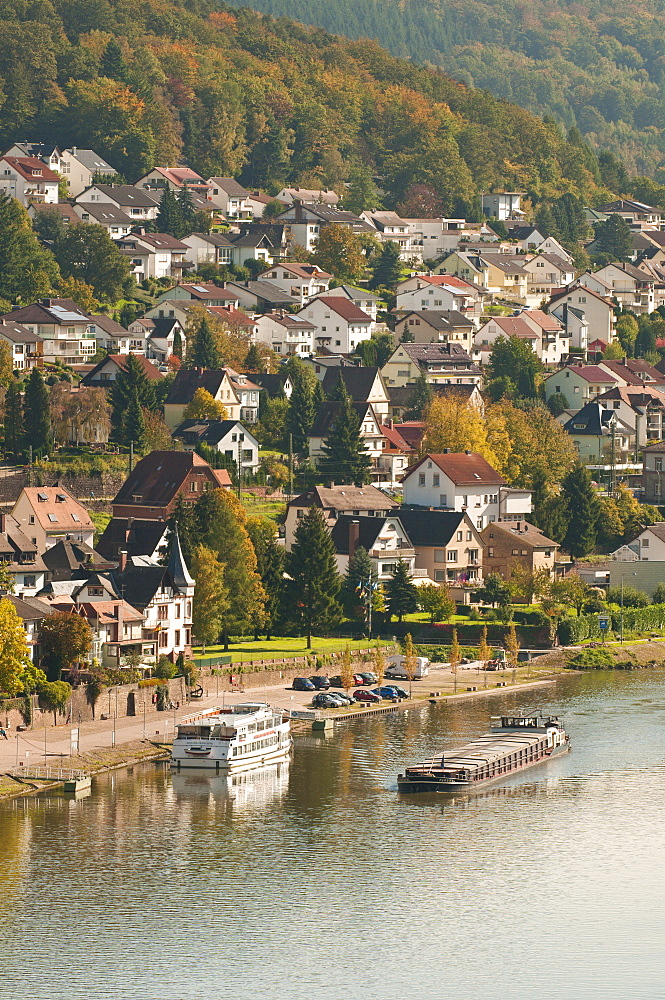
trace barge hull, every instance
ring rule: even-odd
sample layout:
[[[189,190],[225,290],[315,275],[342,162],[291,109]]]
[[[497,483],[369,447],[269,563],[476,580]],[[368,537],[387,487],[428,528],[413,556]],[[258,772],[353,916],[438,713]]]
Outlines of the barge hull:
[[[398,791],[405,794],[414,793],[426,793],[449,794],[479,790],[497,782],[506,780],[515,774],[522,773],[553,758],[571,751],[570,742],[556,748],[552,753],[513,769],[508,772],[477,781],[460,781],[424,780],[416,778],[411,779],[405,775],[397,775]]]

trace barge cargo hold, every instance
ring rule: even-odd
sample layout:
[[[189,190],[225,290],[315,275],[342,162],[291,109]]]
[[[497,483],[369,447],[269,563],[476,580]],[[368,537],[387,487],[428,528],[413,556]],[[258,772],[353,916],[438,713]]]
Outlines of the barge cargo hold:
[[[570,740],[558,718],[526,715],[514,717],[506,716],[493,718],[491,731],[471,743],[406,768],[404,773],[398,775],[398,790],[402,792],[457,792],[481,787],[543,762],[570,749]]]

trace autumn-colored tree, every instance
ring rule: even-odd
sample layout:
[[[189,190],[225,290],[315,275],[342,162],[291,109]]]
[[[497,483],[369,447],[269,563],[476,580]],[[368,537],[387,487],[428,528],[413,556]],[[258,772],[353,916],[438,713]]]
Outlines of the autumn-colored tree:
[[[372,661],[373,671],[377,678],[378,687],[382,685],[387,665],[387,660],[378,640],[372,652]]]
[[[347,642],[340,661],[340,679],[341,685],[347,693],[354,683],[354,673],[349,645]]]
[[[100,309],[100,304],[95,297],[95,291],[92,285],[80,279],[71,276],[61,279],[58,290],[61,297],[71,299],[86,313],[90,315],[98,313]]]
[[[518,661],[518,657],[520,646],[517,636],[514,622],[511,622],[507,630],[504,642],[505,646],[508,666],[513,669],[513,681],[514,679]]]
[[[174,441],[169,429],[160,413],[156,412],[152,412],[144,408],[143,411],[143,418],[145,430],[145,445],[147,453],[157,450],[172,450],[178,447],[178,443]]]
[[[192,399],[183,412],[183,419],[195,419],[224,420],[228,419],[228,411],[222,402],[215,399],[209,391],[203,388],[198,388],[195,392]]]
[[[192,573],[196,582],[192,610],[192,631],[195,638],[202,646],[205,654],[205,646],[214,643],[220,635],[223,621],[227,613],[230,594],[224,582],[224,567],[219,561],[215,553],[208,546],[198,545],[194,550],[192,562]]]
[[[481,634],[481,639],[478,647],[477,654],[478,659],[482,665],[482,669],[486,672],[487,663],[493,657],[493,653],[488,641],[487,625],[484,625]]]
[[[56,611],[44,618],[39,629],[39,643],[47,668],[49,680],[59,680],[61,671],[89,655],[92,639],[92,633],[87,620],[74,612]]]
[[[432,401],[426,414],[426,426],[423,447],[426,453],[434,454],[441,453],[446,448],[455,453],[463,452],[467,450],[481,454],[491,465],[496,466],[497,458],[489,444],[485,420],[478,408],[455,396],[437,396]]]
[[[450,651],[450,661],[451,669],[454,679],[454,691],[457,692],[457,681],[458,669],[461,659],[461,650],[458,638],[457,629],[453,627],[452,634],[452,641]]]
[[[4,340],[0,342],[0,386],[6,388],[11,384],[14,379],[13,370],[13,362],[12,351],[8,343]]]
[[[415,678],[417,673],[418,661],[417,654],[413,643],[411,634],[407,633],[404,640],[403,665],[403,669],[410,686],[409,694],[412,695],[412,683]]]
[[[23,675],[25,670],[30,666],[30,659],[25,630],[12,602],[6,599],[0,599],[0,692],[11,697],[24,689]]]
[[[360,236],[344,226],[328,225],[322,229],[311,258],[312,262],[327,272],[333,275],[340,281],[353,283],[358,281],[363,275],[367,266],[366,243]]]

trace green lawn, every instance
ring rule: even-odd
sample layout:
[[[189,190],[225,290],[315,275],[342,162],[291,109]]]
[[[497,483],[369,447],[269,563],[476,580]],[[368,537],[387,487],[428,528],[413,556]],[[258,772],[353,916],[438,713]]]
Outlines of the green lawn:
[[[280,637],[273,639],[230,644],[228,652],[232,657],[233,663],[258,659],[271,659],[287,658],[308,655],[318,655],[343,651],[347,644],[353,650],[370,647],[369,640],[347,640],[336,638],[327,638],[313,637],[312,642],[312,649],[308,651],[305,638]],[[205,657],[226,653],[222,645],[207,646]],[[201,658],[201,647],[194,647],[194,659]]]
[[[281,519],[285,511],[286,504],[278,501],[264,501],[255,499],[252,495],[244,494],[241,497],[241,501],[248,515],[255,517],[260,516],[272,521],[277,522]]]
[[[90,511],[90,516],[95,526],[95,531],[94,542],[96,543],[103,533],[108,524],[111,519],[112,514],[102,511]]]

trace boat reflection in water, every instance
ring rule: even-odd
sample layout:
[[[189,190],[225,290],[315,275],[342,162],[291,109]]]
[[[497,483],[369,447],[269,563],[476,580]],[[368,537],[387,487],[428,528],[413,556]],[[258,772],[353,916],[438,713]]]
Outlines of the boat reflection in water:
[[[196,769],[190,768],[185,772],[173,772],[171,778],[173,791],[177,799],[207,799],[212,802],[232,805],[234,809],[262,808],[281,800],[288,790],[289,778],[289,761],[244,772],[212,774],[208,769]]]

